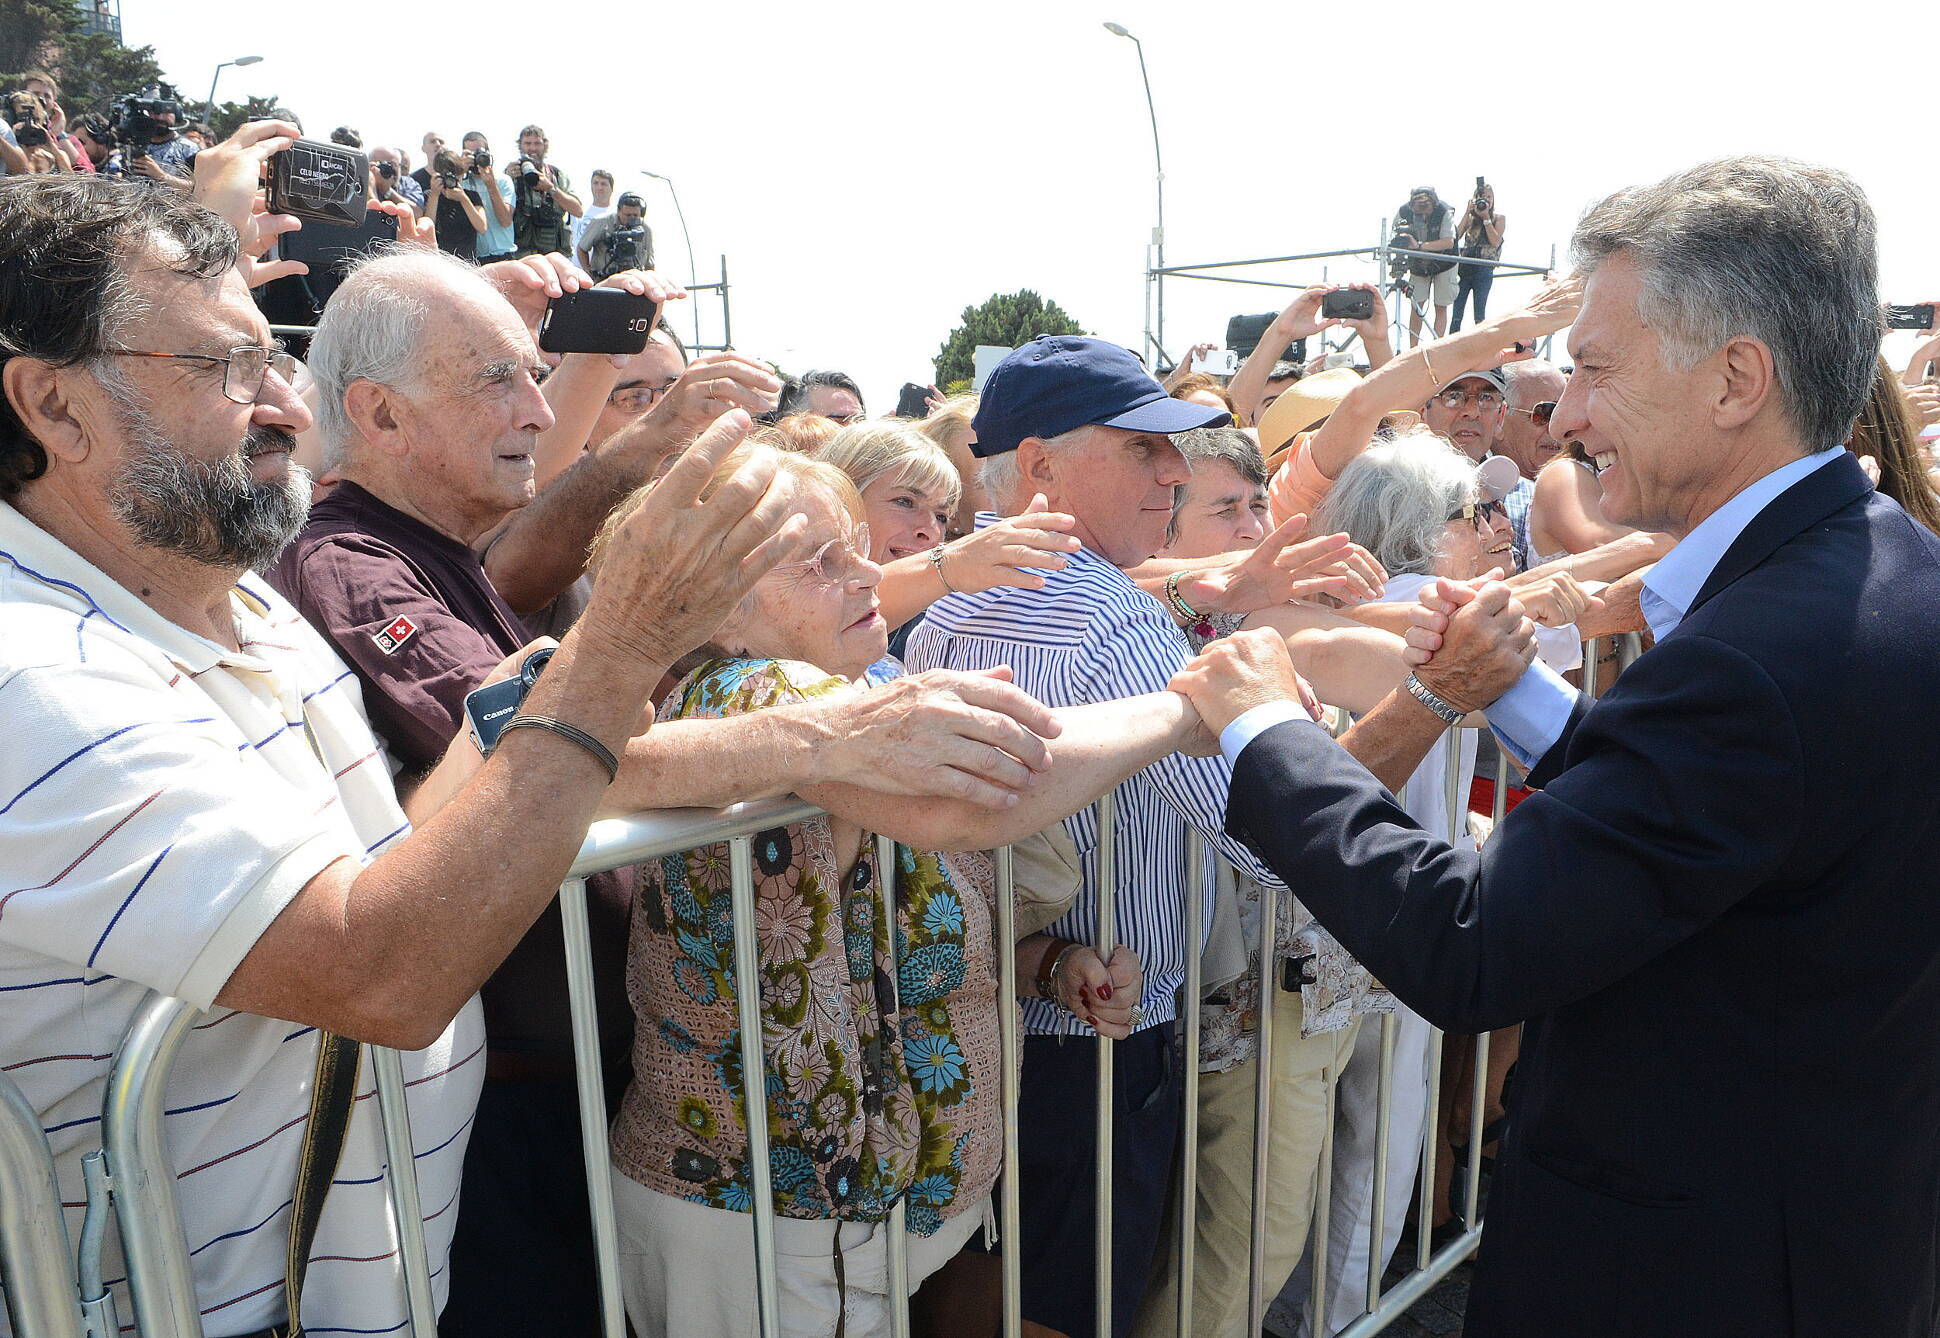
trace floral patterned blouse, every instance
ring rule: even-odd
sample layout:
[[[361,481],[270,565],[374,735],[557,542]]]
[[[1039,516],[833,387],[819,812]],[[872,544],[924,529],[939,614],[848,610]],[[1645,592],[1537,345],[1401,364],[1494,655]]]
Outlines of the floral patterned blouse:
[[[899,1198],[906,1201],[908,1229],[922,1236],[987,1196],[999,1170],[1001,1124],[992,872],[988,856],[926,853],[898,847],[893,890],[885,888],[872,838],[846,868],[836,852],[827,818],[760,833],[753,841],[774,1198],[777,1211],[790,1218],[881,1220]],[[634,1074],[611,1133],[614,1164],[631,1178],[657,1191],[706,1205],[748,1212],[751,1198],[735,987],[727,844],[720,843],[642,867],[632,920],[627,985],[637,1022]],[[694,670],[661,705],[659,719],[716,718],[852,689],[847,681],[800,662],[714,659]],[[865,677],[863,690],[894,675],[878,664]]]

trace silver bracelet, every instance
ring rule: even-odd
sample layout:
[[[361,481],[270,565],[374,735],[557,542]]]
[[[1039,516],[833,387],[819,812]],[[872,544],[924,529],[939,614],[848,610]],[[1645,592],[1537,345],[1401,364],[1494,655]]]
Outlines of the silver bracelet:
[[[1409,673],[1405,685],[1410,694],[1425,707],[1449,725],[1457,725],[1466,714],[1448,703],[1419,681],[1415,674]]]
[[[947,549],[947,544],[939,543],[930,551],[929,558],[937,576],[947,592],[951,594],[963,593],[951,584],[944,572],[942,562]]]

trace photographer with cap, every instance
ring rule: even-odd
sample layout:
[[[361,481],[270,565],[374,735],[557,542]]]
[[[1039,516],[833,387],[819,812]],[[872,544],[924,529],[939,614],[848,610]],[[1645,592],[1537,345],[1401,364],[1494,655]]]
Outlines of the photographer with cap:
[[[619,196],[615,210],[588,223],[581,235],[577,250],[579,262],[594,278],[601,279],[628,269],[653,269],[653,242],[651,230],[644,222],[645,205],[641,195],[628,191]]]
[[[1452,252],[1455,248],[1454,214],[1450,206],[1441,201],[1433,187],[1414,187],[1407,201],[1395,214],[1393,245],[1400,249],[1424,252]],[[1410,255],[1406,264],[1406,287],[1412,309],[1409,323],[1411,344],[1419,344],[1425,309],[1432,299],[1435,311],[1433,326],[1437,339],[1448,333],[1449,307],[1453,304],[1458,286],[1454,259],[1437,260]]]
[[[571,252],[572,220],[584,214],[584,205],[571,191],[570,179],[563,170],[546,161],[550,143],[543,129],[534,124],[523,127],[519,139],[520,157],[507,164],[504,174],[514,187],[513,224],[517,256]]]

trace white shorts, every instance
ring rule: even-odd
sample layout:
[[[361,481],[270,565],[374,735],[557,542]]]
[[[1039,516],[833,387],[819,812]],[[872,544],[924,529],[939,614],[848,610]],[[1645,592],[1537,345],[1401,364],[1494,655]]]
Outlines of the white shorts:
[[[651,1190],[615,1169],[612,1178],[618,1224],[622,1290],[628,1315],[638,1333],[718,1338],[759,1338],[751,1215],[696,1204]],[[791,1338],[834,1338],[838,1316],[846,1312],[845,1333],[853,1338],[888,1338],[890,1327],[885,1224],[776,1219],[778,1301]],[[911,1292],[958,1252],[985,1218],[981,1205],[968,1205],[929,1237],[908,1236],[908,1272]],[[844,1277],[839,1288],[834,1267],[838,1236]]]

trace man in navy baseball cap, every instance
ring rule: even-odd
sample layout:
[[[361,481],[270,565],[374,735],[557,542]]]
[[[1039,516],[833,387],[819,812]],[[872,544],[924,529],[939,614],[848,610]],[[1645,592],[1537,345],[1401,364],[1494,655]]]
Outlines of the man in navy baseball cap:
[[[1121,566],[1135,565],[1159,551],[1171,510],[1173,486],[1184,482],[1191,469],[1170,441],[1169,434],[1231,421],[1227,411],[1171,398],[1129,350],[1097,338],[1044,335],[1007,355],[987,380],[974,421],[974,453],[986,461],[981,476],[992,507],[1000,515],[1016,514],[1038,493],[1078,518],[1077,537],[1089,548]]]

